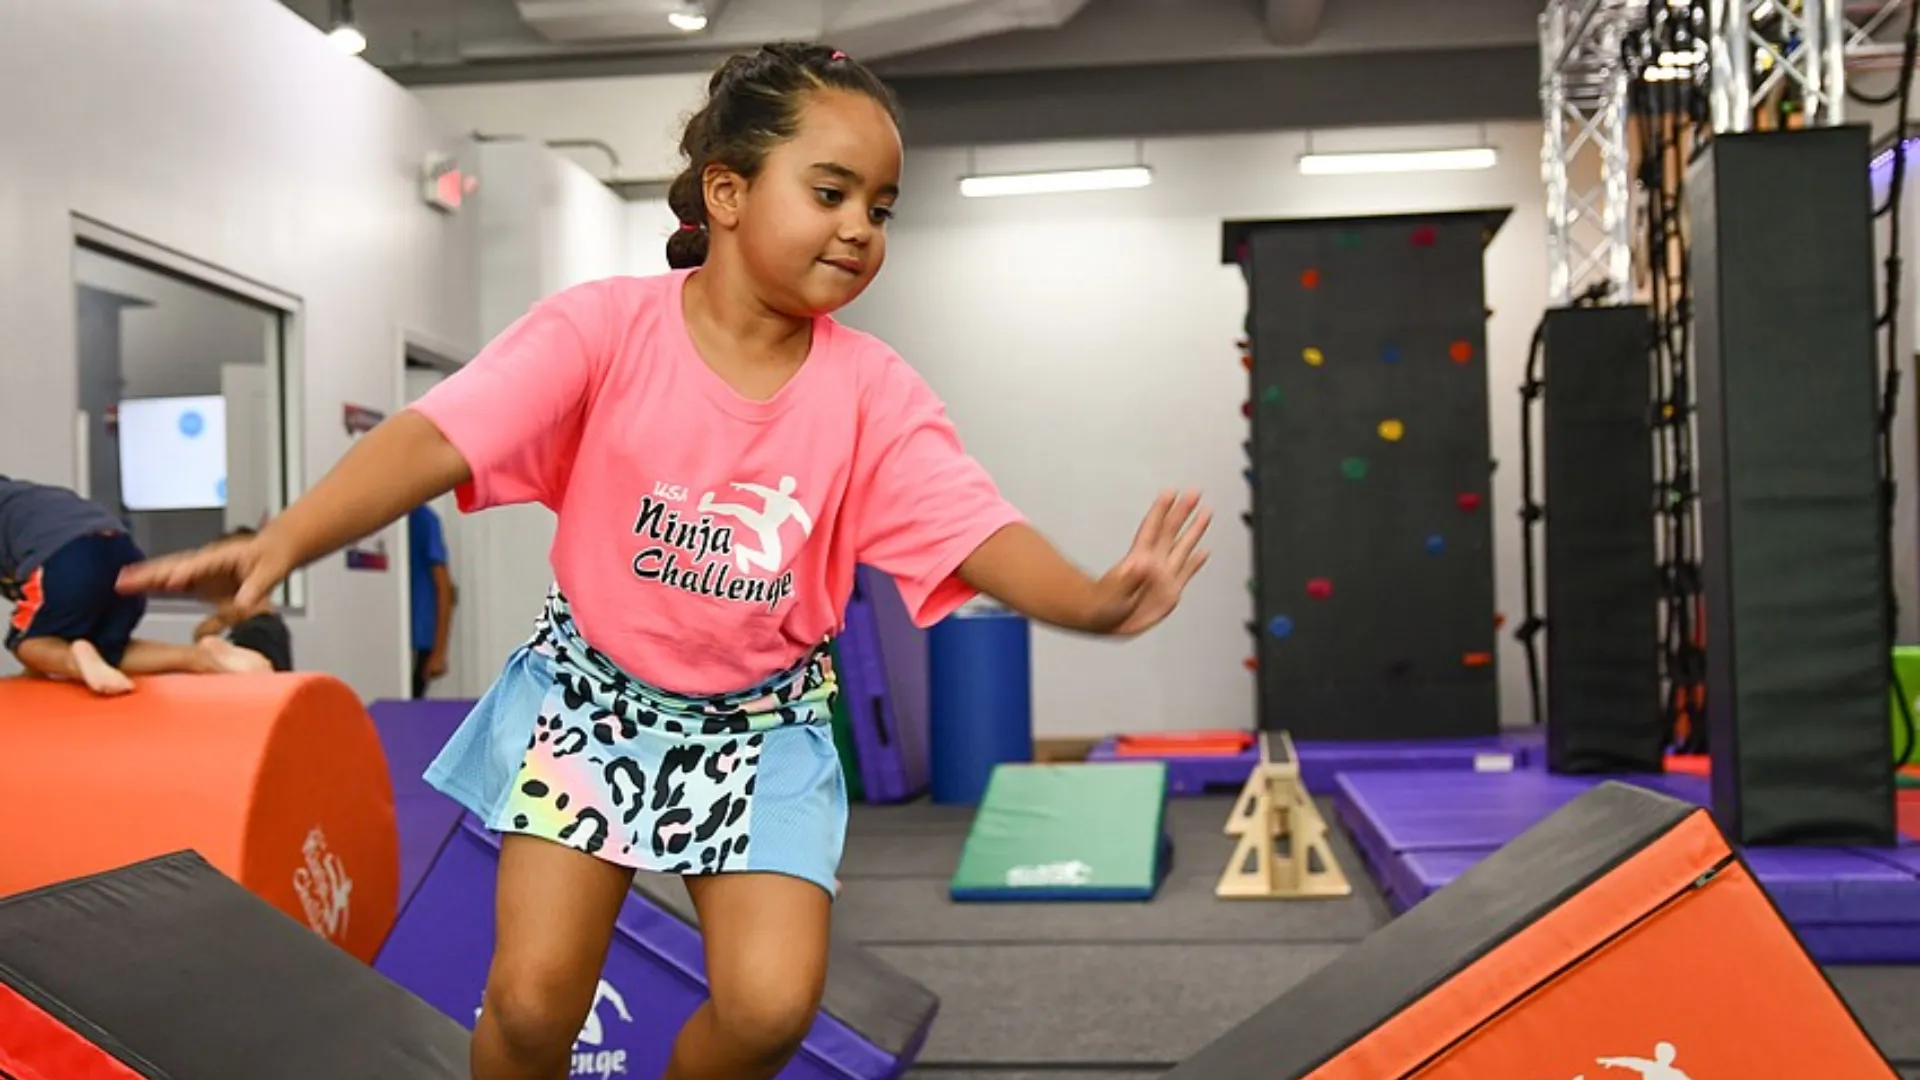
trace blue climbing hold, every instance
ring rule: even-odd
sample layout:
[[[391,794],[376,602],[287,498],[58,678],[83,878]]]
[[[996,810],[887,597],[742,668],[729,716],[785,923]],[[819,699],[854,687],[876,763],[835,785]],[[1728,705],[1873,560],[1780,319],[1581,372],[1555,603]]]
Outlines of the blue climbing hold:
[[[1383,362],[1391,364],[1398,364],[1401,360],[1401,350],[1396,346],[1387,346],[1382,353],[1382,358]]]
[[[1427,536],[1425,543],[1425,550],[1432,555],[1439,555],[1445,551],[1445,539],[1438,533]]]
[[[197,438],[205,430],[205,420],[200,412],[193,410],[187,410],[181,414],[178,420],[178,427],[181,434],[187,438]]]
[[[1283,639],[1289,636],[1293,630],[1293,621],[1285,615],[1277,615],[1271,619],[1268,625],[1269,632],[1276,638]]]

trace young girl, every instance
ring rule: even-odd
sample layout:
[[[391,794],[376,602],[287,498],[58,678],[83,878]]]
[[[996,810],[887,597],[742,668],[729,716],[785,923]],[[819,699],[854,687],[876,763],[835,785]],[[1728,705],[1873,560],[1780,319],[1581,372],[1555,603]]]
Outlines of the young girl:
[[[690,162],[668,197],[682,227],[667,243],[672,273],[592,282],[543,300],[450,380],[363,438],[324,479],[251,542],[149,563],[126,574],[127,590],[230,589],[247,605],[291,572],[453,488],[464,511],[535,500],[557,511],[553,587],[533,633],[432,766],[427,777],[502,833],[495,953],[472,1051],[475,1080],[555,1080],[590,1007],[617,913],[636,868],[684,875],[704,935],[710,996],[676,1038],[667,1080],[772,1077],[812,1024],[825,978],[831,902],[848,809],[828,717],[837,685],[824,649],[848,602],[857,561],[892,574],[921,625],[939,620],[980,591],[1045,624],[1098,634],[1135,635],[1165,619],[1199,566],[1209,515],[1191,494],[1158,499],[1119,565],[1097,579],[1071,565],[1003,500],[920,377],[881,342],[832,320],[880,270],[903,158],[891,93],[861,65],[827,46],[775,45],[727,61],[681,142]]]

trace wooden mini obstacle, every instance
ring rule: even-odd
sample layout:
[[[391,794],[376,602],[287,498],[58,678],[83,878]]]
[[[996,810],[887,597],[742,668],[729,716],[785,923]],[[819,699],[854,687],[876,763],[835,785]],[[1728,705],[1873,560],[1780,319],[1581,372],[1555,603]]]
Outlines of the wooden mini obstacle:
[[[1348,897],[1353,890],[1327,839],[1327,825],[1302,780],[1297,754],[1290,734],[1260,732],[1258,739],[1260,754],[1223,829],[1227,835],[1238,837],[1236,848],[1215,889],[1216,896],[1224,899],[1296,899]]]

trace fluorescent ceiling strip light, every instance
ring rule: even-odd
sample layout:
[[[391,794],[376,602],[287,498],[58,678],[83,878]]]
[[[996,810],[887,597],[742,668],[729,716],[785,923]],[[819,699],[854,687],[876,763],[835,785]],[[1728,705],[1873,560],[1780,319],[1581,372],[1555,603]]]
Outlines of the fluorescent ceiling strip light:
[[[1478,148],[1446,150],[1350,153],[1313,153],[1302,155],[1299,160],[1299,171],[1305,175],[1350,175],[1354,174],[1465,170],[1490,168],[1498,162],[1494,148]]]
[[[1152,181],[1151,169],[1141,166],[1128,167],[976,176],[963,177],[960,183],[961,195],[971,198],[1127,189],[1147,187]]]

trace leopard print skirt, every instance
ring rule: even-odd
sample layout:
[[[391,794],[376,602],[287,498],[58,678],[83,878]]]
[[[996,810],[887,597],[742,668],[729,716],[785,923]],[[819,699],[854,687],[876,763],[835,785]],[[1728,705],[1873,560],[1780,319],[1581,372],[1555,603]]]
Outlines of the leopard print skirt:
[[[741,693],[687,698],[645,685],[580,638],[563,595],[554,588],[531,639],[514,652],[502,674],[427,770],[426,780],[467,807],[495,831],[531,834],[634,869],[679,874],[766,871],[801,877],[834,894],[847,817],[845,782],[831,732],[831,707],[839,687],[824,643],[789,671]]]

